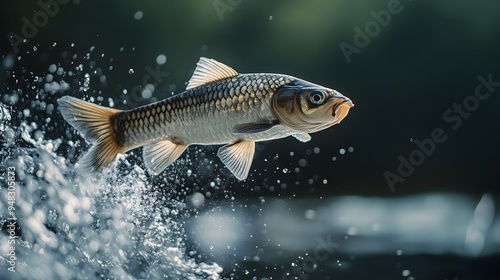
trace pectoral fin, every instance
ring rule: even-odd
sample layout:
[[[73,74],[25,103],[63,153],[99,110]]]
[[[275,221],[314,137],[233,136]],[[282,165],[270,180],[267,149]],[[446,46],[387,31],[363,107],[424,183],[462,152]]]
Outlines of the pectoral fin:
[[[248,175],[253,158],[254,153],[255,149],[255,142],[246,140],[242,140],[237,142],[223,146],[218,150],[218,155],[221,160],[226,166],[234,175],[237,179],[242,180],[246,179]]]
[[[237,135],[240,134],[250,134],[262,132],[263,132],[268,130],[279,123],[275,122],[263,122],[261,123],[247,123],[235,125],[233,128],[233,133]]]
[[[144,146],[143,151],[143,159],[147,169],[149,173],[157,174],[161,173],[165,168],[176,160],[184,151],[187,147],[186,145],[178,144],[174,143],[169,140],[161,140]]]
[[[291,135],[296,138],[298,140],[302,142],[307,142],[311,140],[311,136],[309,134],[305,133],[299,133]]]

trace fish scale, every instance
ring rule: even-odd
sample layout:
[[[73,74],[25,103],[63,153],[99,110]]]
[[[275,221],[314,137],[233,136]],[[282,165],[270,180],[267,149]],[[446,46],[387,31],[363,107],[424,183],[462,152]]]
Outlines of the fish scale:
[[[178,158],[189,145],[196,144],[206,145],[224,144],[218,151],[218,156],[235,177],[242,180],[248,176],[255,149],[255,142],[276,139],[293,136],[300,141],[305,142],[310,140],[310,133],[322,130],[340,122],[347,114],[353,104],[348,98],[335,91],[288,75],[259,73],[255,74],[238,74],[234,69],[212,59],[201,58],[184,92],[155,103],[124,111],[104,107],[70,97],[63,97],[58,100],[62,116],[89,140],[93,145],[81,161],[82,165],[98,170],[112,163],[118,154],[142,146],[144,162],[148,171],[153,174],[158,174]]]
[[[155,139],[173,138],[182,139],[188,143],[207,144],[225,143],[229,140],[236,140],[237,138],[231,135],[231,139],[227,139],[229,134],[207,135],[207,131],[197,124],[201,118],[219,127],[211,127],[210,130],[217,131],[231,127],[238,123],[245,122],[256,122],[262,120],[269,120],[273,117],[268,106],[259,106],[264,104],[268,105],[274,89],[294,79],[293,77],[275,74],[241,74],[235,77],[200,86],[158,102],[116,114],[112,122],[118,142],[126,146],[136,146]],[[185,130],[194,128],[201,129],[201,133],[188,135]],[[233,121],[224,121],[224,116],[233,118]],[[268,87],[269,90],[260,90]],[[187,129],[178,129],[183,127]]]

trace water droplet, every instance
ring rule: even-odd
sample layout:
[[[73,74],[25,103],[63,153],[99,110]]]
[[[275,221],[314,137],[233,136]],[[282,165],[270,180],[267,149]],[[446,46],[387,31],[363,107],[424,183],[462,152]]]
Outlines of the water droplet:
[[[151,90],[146,88],[146,89],[143,90],[141,94],[142,98],[146,99],[150,99],[152,96],[152,92]]]
[[[315,218],[316,216],[316,211],[312,209],[307,209],[309,210],[306,210],[304,214],[306,218],[306,219],[310,219],[310,220]]]
[[[141,11],[137,11],[134,15],[134,19],[139,20],[143,18],[143,12]]]
[[[204,204],[205,198],[202,193],[196,192],[198,193],[194,193],[191,197],[190,200],[193,206],[198,209],[199,208]]]
[[[355,227],[349,227],[347,231],[347,234],[353,236],[357,234],[357,228]]]
[[[161,54],[156,57],[156,62],[158,65],[162,65],[166,63],[167,59],[167,57],[163,54]]]

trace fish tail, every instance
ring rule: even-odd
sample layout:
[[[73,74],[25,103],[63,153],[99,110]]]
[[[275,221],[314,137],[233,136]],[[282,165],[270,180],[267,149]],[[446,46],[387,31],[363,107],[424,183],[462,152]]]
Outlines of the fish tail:
[[[112,117],[122,111],[101,106],[72,97],[68,96],[64,96],[58,100],[60,111],[64,119],[83,135],[86,140],[93,144],[89,151],[85,155],[79,163],[85,168],[97,171],[105,167],[113,162],[118,154],[128,150],[117,142],[115,133],[113,129],[112,121]]]

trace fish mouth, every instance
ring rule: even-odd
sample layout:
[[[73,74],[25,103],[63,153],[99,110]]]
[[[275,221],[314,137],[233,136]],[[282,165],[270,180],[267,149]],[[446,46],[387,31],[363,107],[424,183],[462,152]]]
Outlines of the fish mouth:
[[[350,108],[354,106],[353,102],[349,99],[345,98],[347,99],[341,99],[335,103],[332,107],[332,115],[334,118],[334,122],[335,124],[339,123],[346,117],[348,113]]]

